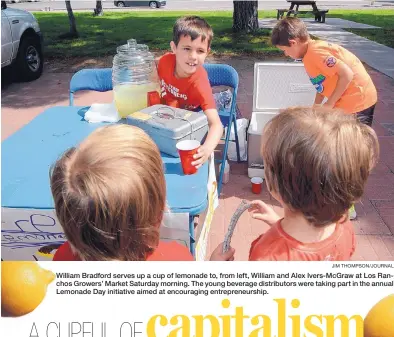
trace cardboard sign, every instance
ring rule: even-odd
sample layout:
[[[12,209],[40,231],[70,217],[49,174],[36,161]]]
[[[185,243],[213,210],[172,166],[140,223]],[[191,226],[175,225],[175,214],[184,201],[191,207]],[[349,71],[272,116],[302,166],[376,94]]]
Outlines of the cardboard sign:
[[[2,208],[1,243],[1,254],[3,260],[52,260],[54,254],[57,248],[67,240],[65,235],[55,215],[54,210]],[[165,213],[162,225],[160,231],[160,236],[162,240],[175,240],[184,245],[190,249],[189,222],[189,213]]]
[[[196,261],[204,261],[206,258],[206,254],[209,234],[210,232],[210,228],[215,209],[217,208],[219,204],[217,186],[216,176],[214,162],[214,154],[212,153],[209,163],[209,171],[207,188],[208,190],[208,209],[204,223],[202,227],[201,233],[198,241],[196,247]]]

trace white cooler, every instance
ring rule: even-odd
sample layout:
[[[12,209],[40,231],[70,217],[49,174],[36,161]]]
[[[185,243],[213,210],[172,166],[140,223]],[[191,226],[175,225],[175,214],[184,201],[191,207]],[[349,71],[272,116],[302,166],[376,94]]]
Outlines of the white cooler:
[[[277,114],[282,109],[293,106],[309,106],[313,105],[316,92],[315,88],[310,81],[302,63],[296,62],[277,62],[273,63],[255,63],[254,70],[254,79],[253,108],[252,115],[248,130],[248,174],[250,178],[255,177],[259,177],[264,178],[264,164],[260,152],[262,131],[267,122]]]

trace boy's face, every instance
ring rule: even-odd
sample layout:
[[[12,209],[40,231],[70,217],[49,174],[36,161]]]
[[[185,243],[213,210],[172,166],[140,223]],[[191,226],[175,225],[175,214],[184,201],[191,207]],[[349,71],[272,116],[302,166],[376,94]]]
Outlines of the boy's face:
[[[289,42],[290,46],[285,46],[277,45],[276,47],[283,51],[285,55],[292,58],[293,59],[299,59],[303,58],[305,54],[304,49],[305,51],[304,45],[297,39],[293,40],[289,40]]]
[[[195,73],[198,67],[203,64],[207,55],[209,51],[208,42],[206,38],[203,42],[200,37],[199,37],[192,41],[190,36],[181,36],[177,47],[173,41],[170,43],[172,51],[176,56],[176,62],[175,75],[179,77],[188,77]]]

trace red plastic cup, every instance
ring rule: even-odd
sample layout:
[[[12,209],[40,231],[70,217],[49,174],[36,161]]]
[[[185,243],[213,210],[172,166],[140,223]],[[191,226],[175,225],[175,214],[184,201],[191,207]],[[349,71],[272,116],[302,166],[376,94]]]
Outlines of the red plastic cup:
[[[262,186],[263,180],[261,177],[253,177],[252,179],[251,177],[252,188],[252,192],[255,194],[260,194],[262,190]]]
[[[192,162],[196,160],[192,156],[197,153],[197,151],[200,146],[200,142],[196,140],[185,140],[177,143],[176,147],[177,147],[180,157],[182,167],[184,175],[189,175],[193,174],[197,172],[197,168],[196,167],[192,165]]]
[[[156,91],[152,91],[147,93],[147,98],[148,106],[157,105],[155,104],[160,104],[161,102],[160,96],[158,92]]]

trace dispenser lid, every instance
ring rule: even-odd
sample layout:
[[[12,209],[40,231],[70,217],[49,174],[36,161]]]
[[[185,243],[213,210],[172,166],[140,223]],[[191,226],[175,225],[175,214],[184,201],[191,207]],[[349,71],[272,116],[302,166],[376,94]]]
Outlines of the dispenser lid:
[[[275,111],[292,106],[303,105],[312,105],[314,102],[316,91],[307,74],[302,63],[296,62],[263,62],[261,63],[255,63],[254,70],[253,111]]]

